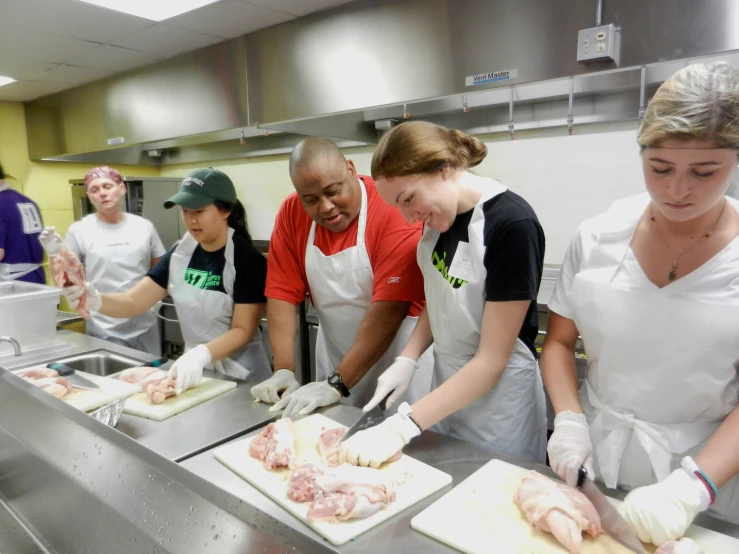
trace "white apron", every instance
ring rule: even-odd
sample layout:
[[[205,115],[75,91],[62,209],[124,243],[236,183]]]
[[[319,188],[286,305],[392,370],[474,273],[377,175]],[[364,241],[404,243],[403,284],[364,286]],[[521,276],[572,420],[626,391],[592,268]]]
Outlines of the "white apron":
[[[588,269],[576,274],[569,297],[575,322],[584,342],[588,364],[586,379],[580,393],[580,401],[591,428],[596,471],[609,488],[619,486],[629,489],[661,481],[677,468],[685,455],[695,456],[738,402],[739,381],[733,364],[739,357],[739,297],[722,304],[679,297],[679,292],[721,263],[720,253],[690,274],[656,291],[648,293],[618,289],[611,284],[629,249],[632,236],[648,201],[642,198],[611,211],[612,219],[604,225],[587,260]],[[739,523],[739,478],[734,478],[722,488],[710,514]]]
[[[468,229],[469,243],[459,242],[452,265],[463,263],[456,256],[463,256],[469,274],[459,277],[468,280],[467,284],[455,290],[433,264],[432,255],[440,235],[438,231],[427,227],[418,248],[418,262],[423,274],[428,313],[434,340],[434,371],[432,388],[438,388],[471,360],[478,350],[485,302],[485,285],[486,271],[483,264],[485,249],[483,234],[484,216],[482,209],[483,203],[508,189],[491,179],[474,209]],[[500,452],[528,460],[543,463],[546,455],[546,406],[542,380],[535,357],[521,340],[517,339],[505,369],[496,385],[473,403],[442,420],[435,428],[440,432]]]
[[[232,294],[236,273],[234,263],[233,229],[229,229],[228,239],[225,250],[225,264],[223,274],[223,284],[226,294],[216,291],[199,289],[185,282],[185,273],[193,253],[198,243],[189,233],[184,236],[170,258],[168,293],[173,299],[185,344],[186,352],[199,344],[205,344],[227,332],[231,327],[234,305]],[[261,331],[258,327],[252,339],[244,348],[235,352],[228,358],[210,365],[206,367],[229,376],[241,379],[251,376],[251,380],[260,382],[270,377],[272,373],[267,356],[262,344]]]
[[[335,369],[353,345],[360,325],[372,301],[374,275],[365,244],[365,235],[367,215],[367,196],[364,183],[359,179],[362,194],[356,245],[330,256],[325,256],[315,244],[316,222],[312,223],[307,243],[305,258],[306,273],[313,303],[318,313],[319,327],[316,350],[316,381],[325,380]],[[418,317],[406,317],[387,351],[350,391],[350,396],[343,401],[357,407],[363,407],[374,395],[379,375],[392,364],[405,346],[417,321]],[[429,393],[431,384],[432,356],[430,347],[418,360],[419,366],[403,400],[413,403]]]

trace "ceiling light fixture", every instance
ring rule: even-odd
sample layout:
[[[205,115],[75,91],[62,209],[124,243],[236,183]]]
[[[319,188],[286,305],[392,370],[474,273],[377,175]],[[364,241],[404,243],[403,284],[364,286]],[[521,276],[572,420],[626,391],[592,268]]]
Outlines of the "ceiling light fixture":
[[[154,21],[162,21],[216,2],[221,0],[80,0],[86,3]]]
[[[16,80],[12,78],[0,75],[0,87],[4,86],[11,83],[16,82]]]

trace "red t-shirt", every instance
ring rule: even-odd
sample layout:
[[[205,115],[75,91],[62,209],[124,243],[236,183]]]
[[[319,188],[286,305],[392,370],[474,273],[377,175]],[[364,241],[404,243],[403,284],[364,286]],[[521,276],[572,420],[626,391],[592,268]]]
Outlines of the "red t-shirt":
[[[424,302],[423,277],[417,264],[416,249],[422,234],[421,223],[408,225],[399,211],[385,203],[379,195],[374,182],[370,177],[360,176],[365,185],[368,205],[365,242],[374,275],[372,301],[392,301],[413,302],[408,315],[419,316]],[[283,203],[277,215],[269,246],[266,296],[298,305],[310,293],[305,268],[305,251],[312,221],[305,211],[296,193],[292,193]],[[315,244],[324,255],[333,255],[356,245],[358,217],[341,233],[332,232],[320,225],[316,227]]]

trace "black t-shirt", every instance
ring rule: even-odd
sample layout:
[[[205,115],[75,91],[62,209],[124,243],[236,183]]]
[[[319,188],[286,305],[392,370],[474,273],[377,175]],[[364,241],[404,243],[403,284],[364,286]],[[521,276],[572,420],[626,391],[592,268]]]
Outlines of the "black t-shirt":
[[[257,304],[266,303],[265,291],[267,267],[267,260],[249,241],[239,235],[233,235],[235,275],[233,290],[233,299],[235,304]],[[201,289],[218,291],[226,294],[223,284],[223,273],[225,265],[225,247],[217,251],[207,252],[198,244],[191,257],[185,276],[185,280],[188,284]],[[150,270],[147,275],[162,288],[168,288],[170,259],[177,245],[165,253],[155,267]]]
[[[543,270],[545,243],[544,233],[532,208],[523,198],[510,191],[506,191],[483,203],[484,224],[483,229],[485,251],[483,262],[486,271],[485,300],[493,302],[531,300],[530,305],[518,336],[536,357],[535,344],[538,328],[537,297]],[[468,228],[473,210],[457,216],[451,227],[439,237],[432,256],[433,263],[451,286],[458,289],[468,283],[449,274],[459,242],[469,242]]]

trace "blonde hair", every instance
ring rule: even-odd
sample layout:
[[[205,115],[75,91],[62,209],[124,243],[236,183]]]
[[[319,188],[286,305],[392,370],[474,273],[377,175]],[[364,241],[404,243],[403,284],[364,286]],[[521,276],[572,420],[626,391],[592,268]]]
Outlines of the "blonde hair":
[[[403,122],[385,134],[379,142],[373,154],[371,172],[373,179],[389,178],[430,173],[447,166],[457,170],[465,170],[480,164],[487,154],[487,147],[478,139],[458,130],[449,130],[433,123],[422,121]]]
[[[649,102],[639,129],[637,140],[642,149],[655,146],[662,140],[668,138],[691,139],[711,139],[717,148],[739,148],[739,71],[726,62],[693,64],[678,71],[662,84]]]

